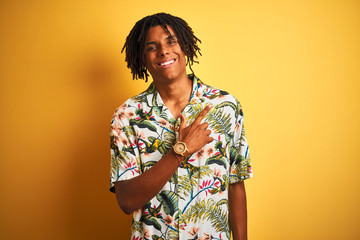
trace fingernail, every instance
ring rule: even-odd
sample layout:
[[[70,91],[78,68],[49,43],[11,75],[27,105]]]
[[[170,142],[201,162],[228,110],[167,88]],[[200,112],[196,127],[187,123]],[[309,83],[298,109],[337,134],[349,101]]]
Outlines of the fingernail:
[[[208,103],[207,108],[211,109],[213,106],[213,104],[209,104]]]

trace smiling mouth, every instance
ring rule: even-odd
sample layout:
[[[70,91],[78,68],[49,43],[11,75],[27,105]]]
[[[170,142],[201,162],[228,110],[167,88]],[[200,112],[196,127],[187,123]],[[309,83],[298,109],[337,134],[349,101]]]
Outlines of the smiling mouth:
[[[176,59],[171,59],[173,60],[169,60],[165,62],[157,64],[158,66],[163,67],[169,66],[176,61],[174,60]]]

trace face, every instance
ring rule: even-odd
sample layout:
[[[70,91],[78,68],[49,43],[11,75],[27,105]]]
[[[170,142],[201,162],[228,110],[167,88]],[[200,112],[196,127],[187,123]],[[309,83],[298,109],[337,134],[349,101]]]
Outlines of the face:
[[[167,27],[171,35],[169,36],[168,34],[162,26],[155,26],[150,29],[148,33],[147,39],[145,45],[145,64],[149,72],[152,76],[155,82],[164,83],[169,83],[178,80],[182,78],[187,78],[186,71],[186,60],[184,52],[182,50],[174,33],[170,26]]]

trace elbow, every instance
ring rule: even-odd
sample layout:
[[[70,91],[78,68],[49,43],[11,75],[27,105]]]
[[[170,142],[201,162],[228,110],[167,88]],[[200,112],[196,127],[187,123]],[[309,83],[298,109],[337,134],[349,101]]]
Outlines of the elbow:
[[[122,211],[127,215],[129,215],[133,213],[133,212],[137,210],[137,209],[134,205],[134,201],[131,200],[128,195],[121,194],[117,192],[116,194],[117,202]]]
[[[131,215],[136,209],[134,209],[130,206],[128,204],[124,204],[123,202],[118,201],[118,204],[123,212],[127,215]]]
[[[127,181],[123,181],[119,182],[115,182],[115,191],[118,204],[121,209],[126,215],[130,215],[131,214],[138,209],[142,207],[140,206],[138,206],[136,202],[137,202],[135,196],[134,197],[132,193],[131,195],[129,191],[125,190],[128,189],[126,183],[128,182]]]
[[[133,211],[130,209],[125,208],[120,206],[120,207],[125,214],[127,215],[131,215],[134,211]]]

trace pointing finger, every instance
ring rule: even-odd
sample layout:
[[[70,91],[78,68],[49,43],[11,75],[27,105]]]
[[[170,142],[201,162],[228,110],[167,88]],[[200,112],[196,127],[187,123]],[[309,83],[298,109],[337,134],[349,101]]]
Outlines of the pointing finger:
[[[195,120],[194,123],[199,124],[200,124],[200,123],[203,119],[205,116],[209,111],[212,107],[212,105],[210,104],[206,106],[201,112]]]

